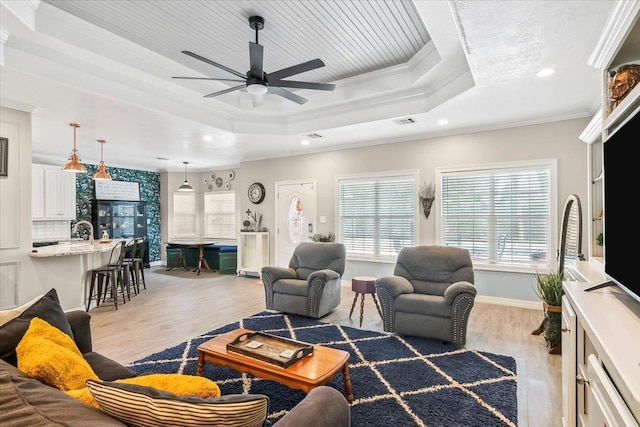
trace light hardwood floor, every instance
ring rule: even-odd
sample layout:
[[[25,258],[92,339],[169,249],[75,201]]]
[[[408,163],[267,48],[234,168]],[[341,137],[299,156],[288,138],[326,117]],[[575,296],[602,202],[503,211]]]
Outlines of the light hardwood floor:
[[[198,276],[191,272],[175,270],[166,272],[164,267],[154,267],[145,271],[147,288],[117,310],[108,302],[90,310],[94,350],[122,363],[126,364],[237,320],[265,310],[263,286],[258,278],[203,272]],[[543,337],[531,335],[531,331],[538,326],[543,316],[542,311],[482,303],[476,303],[470,317],[466,348],[513,356],[517,362],[519,427],[561,427],[561,355],[549,355]],[[321,320],[359,328],[359,299],[351,319],[349,315],[354,295],[349,281],[343,281],[341,306],[335,311]],[[362,328],[382,332],[382,323],[371,297],[367,294]]]

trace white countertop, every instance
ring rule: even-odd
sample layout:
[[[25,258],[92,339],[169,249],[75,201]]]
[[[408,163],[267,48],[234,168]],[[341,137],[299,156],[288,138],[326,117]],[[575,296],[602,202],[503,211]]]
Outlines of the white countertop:
[[[30,256],[35,258],[44,257],[55,257],[62,256],[79,255],[96,253],[107,252],[111,250],[114,246],[122,241],[122,239],[113,239],[106,243],[102,243],[97,241],[93,244],[84,241],[78,242],[63,242],[56,245],[46,246],[35,248],[31,251]]]

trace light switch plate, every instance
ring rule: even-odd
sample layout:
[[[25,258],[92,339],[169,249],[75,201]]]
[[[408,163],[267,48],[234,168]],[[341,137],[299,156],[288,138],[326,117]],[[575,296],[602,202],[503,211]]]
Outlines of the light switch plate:
[[[326,223],[327,221],[327,220],[326,216],[320,216],[320,223]]]

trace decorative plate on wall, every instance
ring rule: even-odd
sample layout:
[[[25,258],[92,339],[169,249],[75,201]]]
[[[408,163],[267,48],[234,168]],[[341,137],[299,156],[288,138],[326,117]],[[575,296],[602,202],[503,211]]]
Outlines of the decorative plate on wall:
[[[250,201],[255,204],[260,204],[264,200],[265,194],[265,189],[263,185],[258,182],[254,182],[256,183],[251,184],[248,190],[248,196]]]
[[[223,184],[223,180],[221,176],[220,178],[219,176],[215,178],[215,182],[216,186],[220,188]]]
[[[230,171],[230,173],[229,171],[227,177],[229,180],[230,181],[234,180],[235,176],[235,172],[234,171]]]
[[[226,190],[230,190],[231,188],[231,184],[230,182],[226,182],[224,185],[224,189]]]
[[[216,177],[215,173],[211,173],[210,176],[210,180],[213,182],[216,178]]]
[[[208,190],[211,191],[212,191],[214,187],[213,188],[213,184],[209,184],[208,186]]]

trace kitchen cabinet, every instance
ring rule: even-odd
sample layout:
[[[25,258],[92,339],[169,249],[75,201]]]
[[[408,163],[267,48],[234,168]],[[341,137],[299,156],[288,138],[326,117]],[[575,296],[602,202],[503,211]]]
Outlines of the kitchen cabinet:
[[[260,276],[262,267],[269,264],[269,232],[240,232],[240,241],[238,247],[237,260],[238,264],[237,269],[237,274],[254,275]]]
[[[105,231],[110,239],[131,239],[141,237],[147,237],[147,223],[146,202],[138,201],[118,201],[92,200],[91,215],[94,228],[94,237],[96,241],[100,239]],[[145,250],[143,260],[143,264],[146,269],[150,266],[148,240],[145,240]]]
[[[147,233],[147,225],[146,202],[132,201],[114,201],[92,200],[92,222],[94,226],[94,236],[96,240],[101,238],[105,231],[110,239],[130,239],[138,237],[146,237]]]
[[[32,219],[37,220],[76,220],[76,181],[75,173],[63,172],[59,166],[42,165],[32,164]]]

